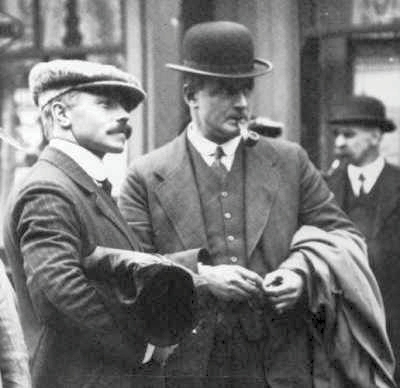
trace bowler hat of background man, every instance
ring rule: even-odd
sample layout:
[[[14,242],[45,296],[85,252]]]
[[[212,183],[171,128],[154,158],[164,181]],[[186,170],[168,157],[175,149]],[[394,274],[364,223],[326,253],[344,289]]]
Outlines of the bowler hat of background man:
[[[250,31],[244,26],[235,22],[225,21],[215,21],[196,24],[187,31],[183,39],[182,50],[183,64],[166,64],[167,68],[184,72],[214,77],[229,78],[250,78],[260,76],[268,72],[272,69],[272,64],[266,60],[260,59],[254,57],[254,47]]]
[[[382,102],[374,97],[362,95],[360,96],[352,96],[339,104],[333,106],[328,122],[332,124],[356,124],[368,127],[373,126],[377,126],[384,132],[392,132],[396,127],[393,121],[387,118],[386,117],[386,111]]]
[[[66,60],[59,59],[46,62],[41,62],[35,65],[31,70],[29,76],[29,85],[35,104],[42,109],[48,104],[56,98],[68,92],[77,90],[91,92],[106,92],[110,94],[114,93],[121,97],[126,107],[129,111],[134,109],[145,98],[145,94],[136,78],[114,66],[80,60]]]

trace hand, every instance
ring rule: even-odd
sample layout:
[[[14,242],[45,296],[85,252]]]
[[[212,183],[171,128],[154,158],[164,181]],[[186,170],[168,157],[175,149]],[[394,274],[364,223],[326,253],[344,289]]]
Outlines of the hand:
[[[259,295],[263,292],[261,291],[263,279],[256,273],[241,266],[235,265],[220,265],[214,266],[202,265],[199,270],[199,274],[205,279],[211,292],[218,298],[227,301],[233,300],[238,301],[247,300],[255,295]]]
[[[304,281],[302,276],[291,270],[287,269],[278,269],[278,270],[268,273],[264,279],[262,288],[269,301],[275,310],[279,313],[286,311],[294,307],[297,302],[300,298],[304,290]]]

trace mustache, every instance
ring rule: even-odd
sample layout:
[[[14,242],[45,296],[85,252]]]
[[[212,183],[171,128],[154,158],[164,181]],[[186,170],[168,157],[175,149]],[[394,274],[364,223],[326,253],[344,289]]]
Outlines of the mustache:
[[[244,113],[234,113],[228,116],[231,120],[232,119],[244,122],[248,122],[250,120],[250,116]]]
[[[109,130],[108,133],[111,134],[123,133],[125,135],[126,139],[129,139],[132,133],[132,127],[128,124],[121,124]]]

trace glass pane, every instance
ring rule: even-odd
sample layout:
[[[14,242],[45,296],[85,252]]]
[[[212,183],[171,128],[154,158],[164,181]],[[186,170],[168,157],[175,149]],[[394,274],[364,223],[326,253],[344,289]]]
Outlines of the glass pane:
[[[62,40],[66,33],[65,23],[66,13],[66,1],[42,0],[41,3],[41,12],[43,31],[43,44],[45,48],[52,47],[59,47],[63,46]]]
[[[396,22],[400,21],[400,0],[353,0],[353,24],[358,25],[385,24]]]
[[[1,11],[19,20],[23,25],[23,35],[15,41],[12,44],[9,48],[9,50],[16,50],[34,46],[33,45],[34,40],[33,21],[33,0],[2,0],[2,4]]]
[[[378,98],[385,104],[387,116],[395,122],[397,128],[394,132],[388,133],[383,136],[381,147],[382,153],[389,162],[400,165],[400,69],[400,57],[363,57],[356,58],[354,72],[354,94],[366,94]]]
[[[42,11],[44,23],[43,40],[44,38],[44,47],[49,48],[56,47],[60,47],[64,45],[63,40],[66,37],[67,29],[66,25],[68,16],[75,15],[77,18],[75,27],[69,27],[73,29],[81,36],[80,46],[91,46],[115,44],[121,43],[122,39],[122,21],[120,0],[76,0],[76,10],[68,9],[68,1],[42,0]]]
[[[84,45],[119,44],[122,40],[122,16],[120,0],[79,0],[78,13],[80,17],[81,24],[80,24],[83,37],[82,45]]]

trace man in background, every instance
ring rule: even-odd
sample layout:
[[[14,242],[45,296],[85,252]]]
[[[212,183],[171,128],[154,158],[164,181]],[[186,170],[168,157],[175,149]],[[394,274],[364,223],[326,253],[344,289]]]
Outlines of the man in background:
[[[361,238],[349,220],[335,203],[332,194],[302,148],[293,143],[257,135],[247,130],[252,116],[251,100],[255,79],[269,72],[272,66],[269,62],[255,57],[251,34],[245,26],[232,22],[221,21],[198,24],[188,30],[183,41],[183,63],[167,66],[183,74],[183,94],[190,111],[191,121],[183,133],[169,143],[134,162],[122,187],[119,205],[134,234],[139,237],[146,252],[168,253],[198,247],[208,247],[212,257],[198,262],[199,273],[208,287],[200,296],[199,324],[181,344],[158,355],[170,387],[245,387],[302,388],[330,386],[343,388],[372,386],[383,379],[383,387],[392,387],[390,374],[392,362],[384,328],[379,292],[367,265]],[[346,309],[347,321],[327,312],[339,311],[336,304],[340,288],[352,304],[357,299],[358,307]],[[365,318],[364,313],[371,316],[366,330],[355,337],[353,319]],[[315,337],[314,319],[322,324],[325,339]],[[331,332],[328,327],[344,328],[345,339],[338,340],[339,331]],[[340,360],[336,363],[334,350],[340,349]],[[329,337],[333,347],[322,349]],[[355,289],[362,290],[363,297],[353,295]],[[343,341],[352,349],[337,346]],[[333,364],[342,366],[332,373]]]
[[[388,332],[397,360],[396,382],[400,385],[400,283],[398,279],[400,274],[400,168],[387,162],[381,154],[380,147],[383,136],[395,129],[394,123],[386,117],[385,107],[378,99],[368,96],[352,96],[341,104],[335,105],[329,120],[335,138],[334,149],[335,158],[340,162],[340,166],[329,174],[327,181],[339,204],[350,217],[366,238],[370,265],[376,277],[382,293],[386,312]]]

